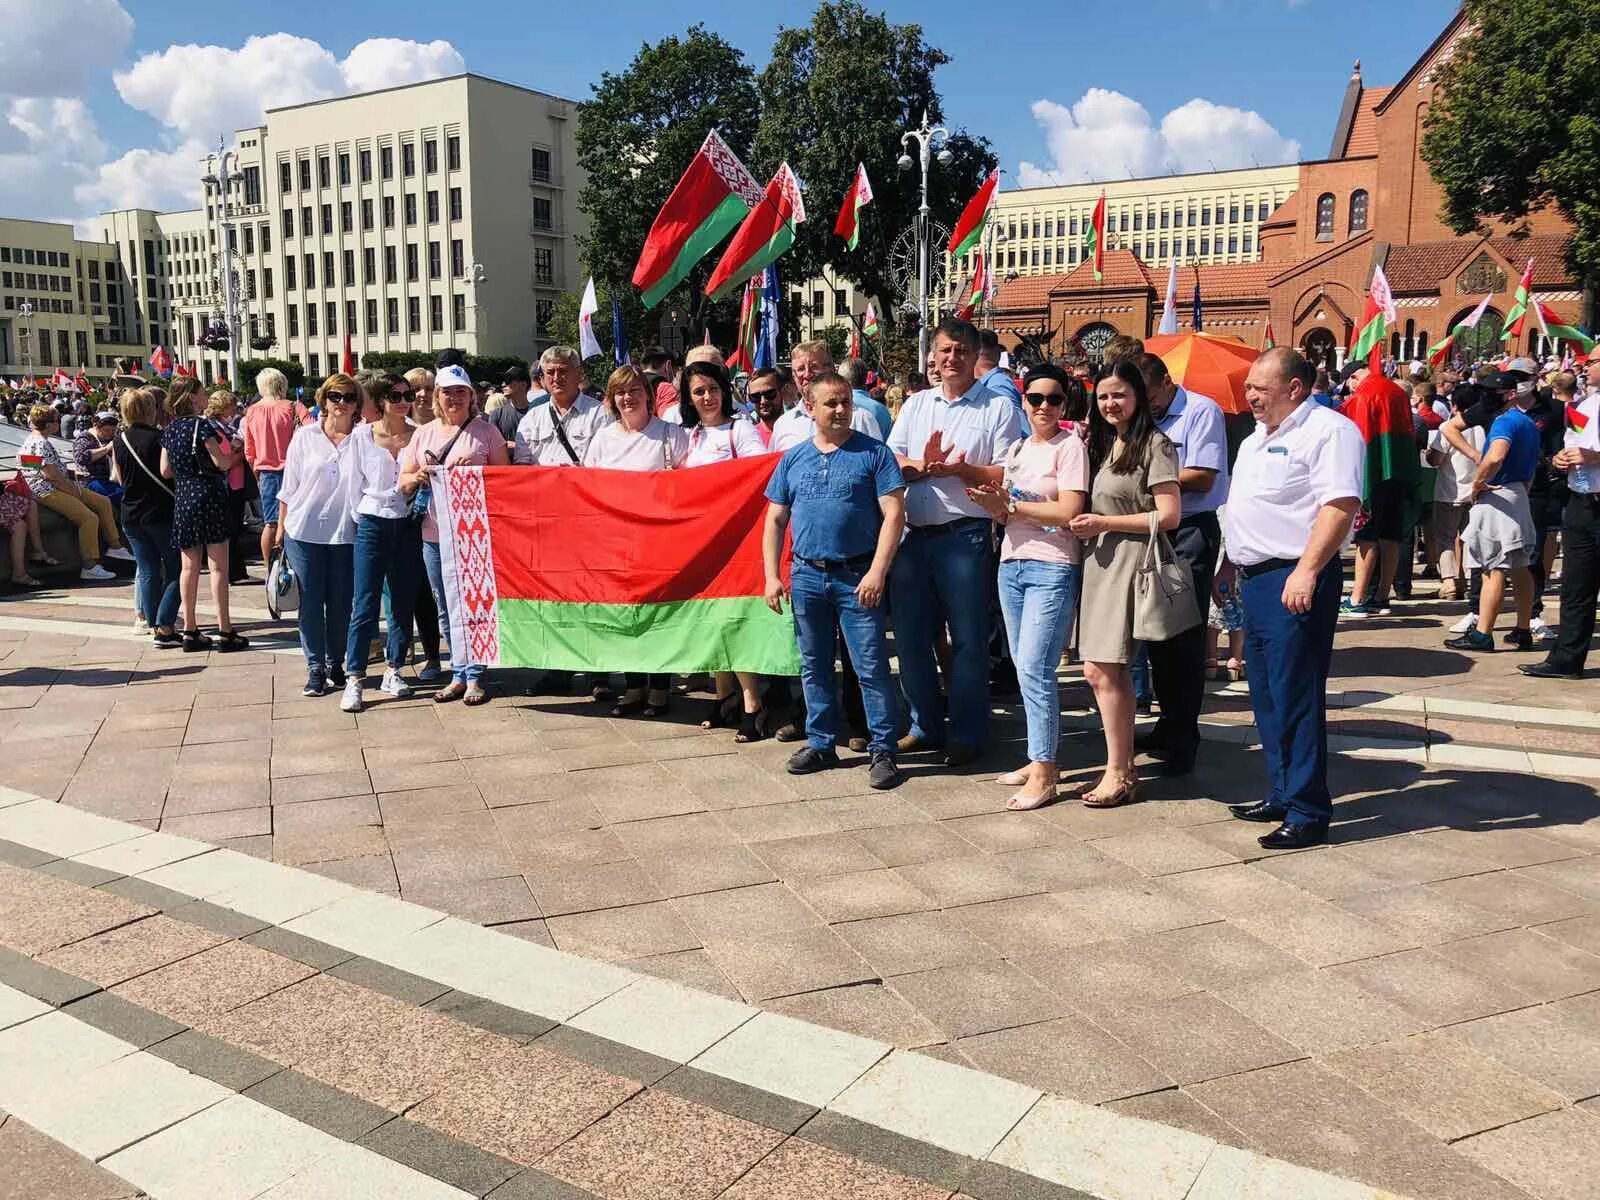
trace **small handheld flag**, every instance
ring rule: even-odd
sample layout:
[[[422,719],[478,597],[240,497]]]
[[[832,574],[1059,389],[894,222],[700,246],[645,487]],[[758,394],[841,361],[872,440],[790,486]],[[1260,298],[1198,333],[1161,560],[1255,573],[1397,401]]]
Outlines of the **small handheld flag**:
[[[600,356],[603,352],[593,328],[593,318],[598,309],[598,303],[595,290],[594,279],[590,275],[581,299],[578,322],[580,343],[579,352],[583,359]]]
[[[1175,258],[1169,266],[1169,275],[1162,314],[1158,330],[1159,335],[1175,335],[1178,331],[1176,310],[1177,272],[1177,262]]]
[[[846,249],[853,251],[858,247],[861,209],[872,202],[873,195],[864,164],[859,163],[849,191],[845,196],[833,231],[846,241]]]
[[[1085,258],[1092,257],[1094,278],[1098,282],[1103,279],[1103,260],[1106,224],[1106,196],[1103,189],[1092,214],[1091,224],[1086,232]]]

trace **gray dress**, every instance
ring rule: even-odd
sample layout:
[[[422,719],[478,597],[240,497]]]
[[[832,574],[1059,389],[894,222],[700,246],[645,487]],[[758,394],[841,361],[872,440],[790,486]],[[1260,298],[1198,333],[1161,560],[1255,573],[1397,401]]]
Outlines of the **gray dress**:
[[[1104,533],[1085,545],[1079,624],[1079,655],[1084,661],[1129,664],[1133,655],[1133,608],[1135,575],[1149,540],[1148,533]],[[1104,463],[1093,477],[1089,502],[1090,512],[1107,516],[1123,516],[1148,513],[1156,507],[1151,489],[1158,484],[1179,482],[1179,467],[1175,448],[1168,439],[1158,433],[1151,437],[1142,469],[1127,474],[1117,473]]]

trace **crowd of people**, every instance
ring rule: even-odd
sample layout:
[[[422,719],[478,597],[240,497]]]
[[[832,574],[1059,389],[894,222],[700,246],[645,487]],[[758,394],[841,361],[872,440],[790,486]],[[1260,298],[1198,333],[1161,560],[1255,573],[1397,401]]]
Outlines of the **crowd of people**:
[[[1527,675],[1577,677],[1595,624],[1595,508],[1600,505],[1600,361],[1577,377],[1520,359],[1465,375],[1400,368],[1393,378],[1356,364],[1335,381],[1290,348],[1263,352],[1244,384],[1251,416],[1227,417],[1214,399],[1186,390],[1136,339],[1116,339],[1093,374],[1040,364],[1018,379],[1001,365],[997,338],[951,318],[936,328],[925,374],[887,392],[858,359],[835,366],[824,341],[795,345],[788,368],[759,369],[737,386],[713,346],[691,349],[680,369],[659,349],[590,387],[577,352],[557,345],[488,394],[450,353],[432,370],[328,376],[307,406],[292,399],[282,373],[264,369],[242,417],[231,393],[206,394],[194,379],[130,386],[74,438],[75,479],[51,446],[60,413],[38,405],[20,459],[32,502],[65,514],[78,528],[86,578],[99,578],[101,554],[135,559],[139,616],[160,648],[241,650],[227,607],[245,495],[259,496],[262,558],[292,568],[308,697],[338,691],[343,711],[361,711],[373,651],[385,662],[378,690],[398,698],[436,680],[435,702],[486,703],[486,668],[448,640],[452,602],[431,495],[444,468],[469,465],[675,470],[776,453],[763,540],[768,605],[791,614],[803,669],[798,680],[715,674],[704,728],[732,727],[734,739],[804,741],[787,765],[797,775],[839,766],[838,741],[866,755],[871,786],[895,787],[902,755],[934,751],[948,767],[968,765],[988,746],[992,691],[1015,681],[1026,719],[1026,760],[998,778],[1016,811],[1059,798],[1057,667],[1068,652],[1080,659],[1105,731],[1106,763],[1078,795],[1087,807],[1114,807],[1139,797],[1138,752],[1153,754],[1165,776],[1193,771],[1207,676],[1248,677],[1270,779],[1264,800],[1233,806],[1238,818],[1277,823],[1262,845],[1295,847],[1324,839],[1330,814],[1323,698],[1336,622],[1385,615],[1416,572],[1441,578],[1441,597],[1472,605],[1448,646],[1487,651],[1507,586],[1518,612],[1505,644],[1550,649]],[[650,720],[669,711],[673,681],[660,674],[585,681],[609,716]],[[1535,625],[1555,527],[1565,531],[1561,624]],[[1403,424],[1413,447],[1375,469],[1368,425],[1385,404],[1389,426]],[[195,610],[200,574],[208,567],[217,633],[203,633]],[[17,564],[38,529],[7,500]],[[1355,587],[1344,596],[1341,550],[1355,533]],[[534,690],[571,692],[572,673],[545,671]],[[1136,736],[1135,715],[1154,699],[1160,719]]]

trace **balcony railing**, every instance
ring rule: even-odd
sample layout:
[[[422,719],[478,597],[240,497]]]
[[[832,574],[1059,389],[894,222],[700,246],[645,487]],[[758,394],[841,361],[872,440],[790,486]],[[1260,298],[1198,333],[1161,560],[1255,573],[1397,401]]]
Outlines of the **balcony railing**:
[[[564,236],[564,230],[559,223],[553,221],[543,221],[535,218],[530,220],[529,233],[530,237],[560,238]]]
[[[529,184],[544,187],[561,188],[565,185],[556,178],[553,171],[546,169],[530,168],[529,175]]]

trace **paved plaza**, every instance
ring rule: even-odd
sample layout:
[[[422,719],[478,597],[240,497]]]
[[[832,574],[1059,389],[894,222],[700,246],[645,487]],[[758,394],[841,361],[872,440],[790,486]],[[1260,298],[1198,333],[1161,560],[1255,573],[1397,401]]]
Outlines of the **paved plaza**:
[[[997,707],[997,742],[983,762],[957,772],[911,756],[902,789],[872,794],[860,767],[795,779],[781,769],[790,747],[700,732],[694,698],[661,722],[609,721],[588,700],[521,697],[516,676],[486,709],[386,701],[355,717],[298,693],[305,674],[284,627],[242,616],[262,650],[222,657],[156,652],[129,630],[126,588],[8,598],[0,615],[0,1067],[0,1163],[20,1164],[25,1196],[362,1196],[330,1181],[360,1179],[373,1196],[623,1197],[1283,1197],[1556,1200],[1595,1194],[1600,1128],[1600,682],[1542,684],[1516,674],[1517,653],[1475,658],[1441,648],[1443,606],[1424,600],[1340,632],[1332,687],[1337,813],[1331,846],[1273,855],[1222,804],[1257,799],[1263,784],[1244,685],[1218,687],[1196,776],[1147,783],[1142,804],[1096,812],[1068,800],[1032,814],[1007,813],[993,775],[1022,757],[1020,710]],[[1065,671],[1064,789],[1087,780],[1101,750],[1086,686]]]

